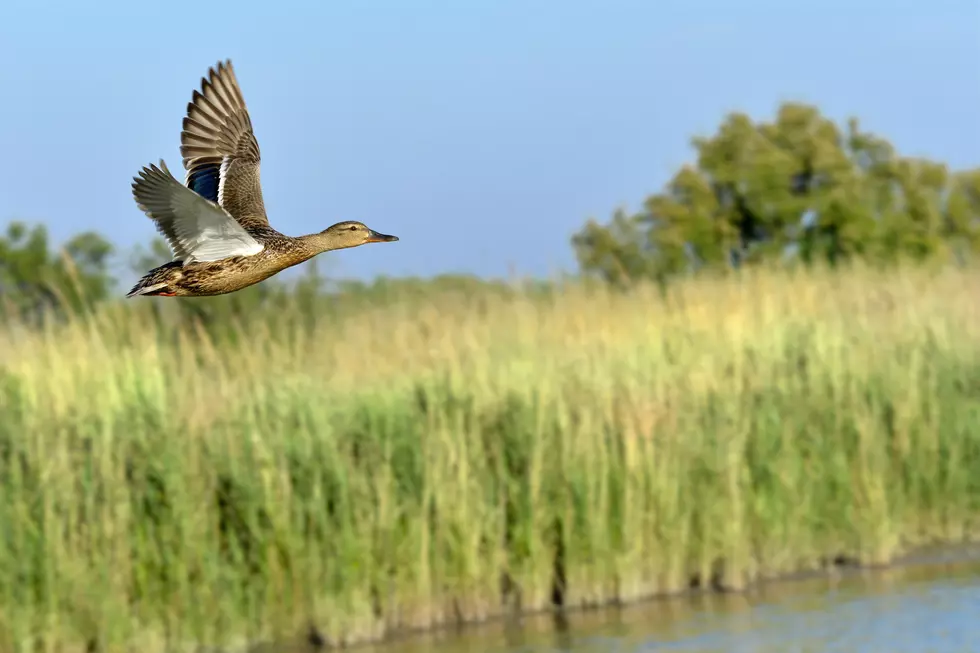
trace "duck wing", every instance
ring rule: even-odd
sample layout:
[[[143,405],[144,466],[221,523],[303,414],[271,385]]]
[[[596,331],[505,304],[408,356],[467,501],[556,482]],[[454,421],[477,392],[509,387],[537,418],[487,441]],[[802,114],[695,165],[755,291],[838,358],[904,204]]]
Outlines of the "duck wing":
[[[154,222],[159,232],[167,239],[174,256],[174,260],[186,263],[212,261],[239,256],[250,256],[261,252],[264,248],[227,210],[184,185],[173,176],[161,159],[159,167],[152,165],[143,168],[132,184],[133,195],[137,204]]]
[[[246,106],[230,60],[209,69],[207,78],[202,78],[200,91],[194,91],[183,122],[180,149],[186,171],[186,186],[203,197],[221,206],[247,230],[269,228],[260,183],[260,151]]]

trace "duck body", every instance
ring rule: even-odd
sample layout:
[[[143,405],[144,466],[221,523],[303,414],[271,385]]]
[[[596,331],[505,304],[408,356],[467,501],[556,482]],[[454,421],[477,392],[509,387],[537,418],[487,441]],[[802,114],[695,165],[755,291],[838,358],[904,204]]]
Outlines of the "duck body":
[[[143,168],[132,184],[134,200],[167,239],[174,259],[145,273],[126,296],[211,296],[230,293],[261,282],[278,273],[326,251],[355,247],[369,243],[398,241],[397,237],[379,233],[356,221],[339,222],[320,232],[297,237],[282,234],[268,223],[259,178],[260,154],[247,109],[229,60],[211,69],[189,103],[181,134],[181,151],[186,172],[186,185],[174,178],[164,162]]]
[[[179,297],[192,296],[205,297],[231,293],[261,282],[284,270],[306,261],[323,251],[321,241],[329,236],[330,231],[357,234],[367,230],[369,242],[384,242],[395,237],[373,232],[360,223],[351,221],[339,223],[327,231],[299,238],[287,236],[271,228],[251,230],[249,234],[263,247],[257,254],[234,256],[213,261],[190,261],[175,260],[154,268],[145,274],[129,292],[127,298],[139,295],[150,296]],[[329,249],[340,249],[353,246],[340,244]]]
[[[202,297],[219,295],[234,292],[263,281],[288,268],[303,262],[316,254],[300,257],[301,247],[297,239],[279,234],[263,240],[264,248],[259,254],[248,256],[237,256],[216,261],[203,261],[186,263],[182,261],[172,261],[152,269],[142,277],[126,296],[130,297],[138,295],[153,296],[195,296]]]

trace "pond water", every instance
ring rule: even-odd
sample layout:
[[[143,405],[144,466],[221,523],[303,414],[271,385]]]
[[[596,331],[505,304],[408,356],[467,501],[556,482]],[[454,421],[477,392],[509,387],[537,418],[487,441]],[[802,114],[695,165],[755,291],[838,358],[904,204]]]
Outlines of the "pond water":
[[[882,570],[846,572],[835,576],[771,583],[742,594],[690,596],[650,601],[622,608],[574,612],[562,620],[548,614],[526,618],[517,623],[475,626],[452,632],[413,637],[383,645],[356,648],[374,653],[558,653],[619,653],[653,651],[696,653],[792,653],[797,652],[904,653],[980,651],[980,560],[972,557],[953,561],[934,560]]]

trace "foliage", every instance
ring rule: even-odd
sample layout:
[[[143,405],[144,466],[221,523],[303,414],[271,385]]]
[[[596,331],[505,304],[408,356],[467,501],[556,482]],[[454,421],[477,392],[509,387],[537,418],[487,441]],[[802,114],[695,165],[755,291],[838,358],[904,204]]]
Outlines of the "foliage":
[[[149,303],[106,303],[90,315],[32,332],[0,329],[0,650],[69,650],[191,650],[288,638],[313,626],[332,642],[373,639],[395,631],[515,611],[632,599],[700,584],[737,588],[759,577],[818,567],[835,558],[884,562],[919,544],[976,538],[980,524],[980,320],[972,293],[978,272],[948,267],[943,270],[746,272],[736,279],[691,279],[672,284],[664,293],[641,284],[624,292],[571,284],[551,295],[467,291],[392,303],[367,305],[334,322],[312,324],[299,304],[264,308],[237,338],[216,339],[186,323],[159,325]]]
[[[701,269],[723,270],[743,265],[793,258],[808,263],[862,259],[881,264],[935,258],[964,260],[980,251],[980,169],[953,173],[942,163],[898,155],[888,141],[862,129],[853,118],[843,130],[813,107],[795,102],[781,105],[773,122],[754,123],[745,113],[730,113],[714,136],[693,138],[698,162],[681,168],[662,191],[649,197],[639,213],[615,212],[607,226],[590,219],[572,239],[583,272],[620,284],[643,278],[661,279]]]
[[[113,289],[113,281],[108,272],[108,259],[113,250],[112,246],[98,234],[86,232],[77,235],[66,242],[59,252],[51,253],[47,231],[43,225],[29,226],[21,222],[13,222],[8,227],[5,235],[0,236],[0,315],[15,315],[21,318],[35,319],[52,309],[80,310],[108,297]]]

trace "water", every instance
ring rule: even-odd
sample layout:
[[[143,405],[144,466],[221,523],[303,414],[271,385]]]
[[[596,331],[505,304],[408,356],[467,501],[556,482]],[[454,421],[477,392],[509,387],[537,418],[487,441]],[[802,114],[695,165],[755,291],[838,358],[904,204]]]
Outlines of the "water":
[[[732,653],[927,653],[980,652],[980,560],[951,562],[932,562],[884,570],[851,572],[839,576],[773,583],[744,594],[696,596],[652,601],[623,608],[571,613],[563,625],[547,614],[526,619],[516,624],[490,624],[463,629],[460,633],[444,633],[416,637],[389,644],[356,649],[373,653],[631,653],[635,652]]]

